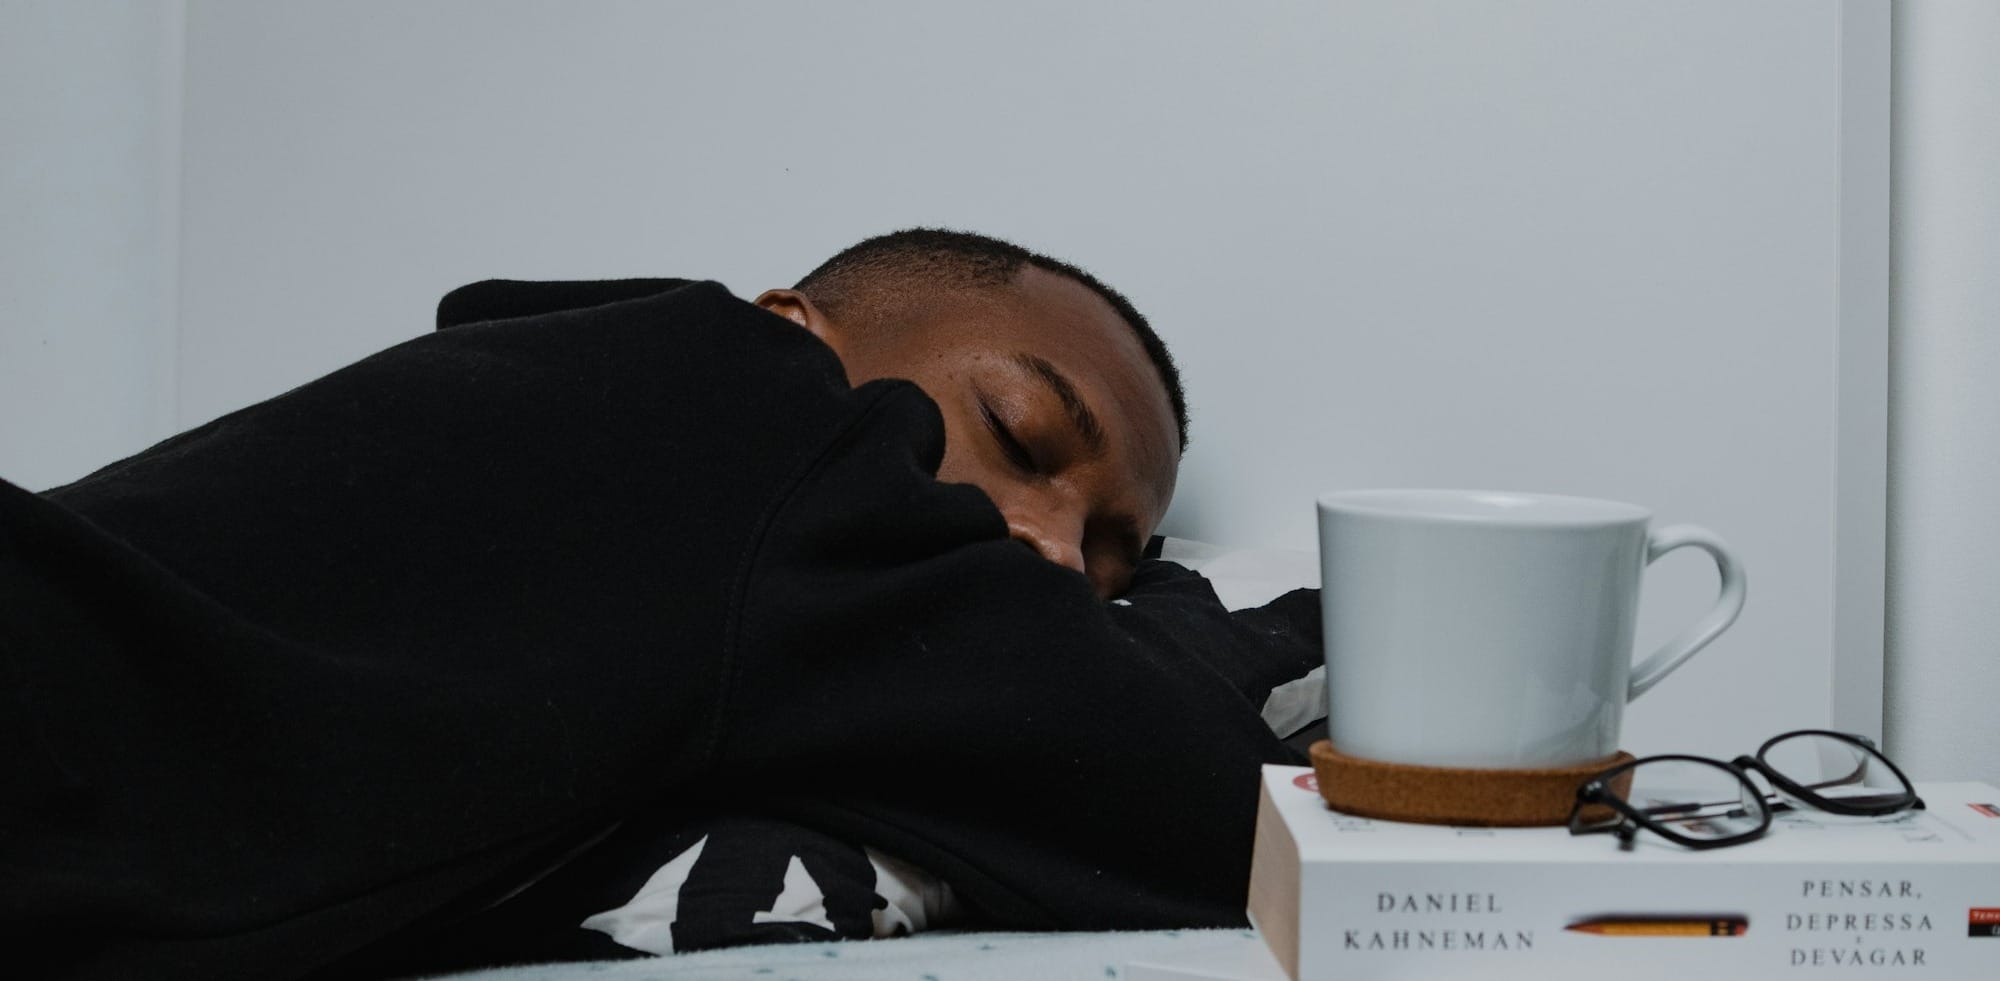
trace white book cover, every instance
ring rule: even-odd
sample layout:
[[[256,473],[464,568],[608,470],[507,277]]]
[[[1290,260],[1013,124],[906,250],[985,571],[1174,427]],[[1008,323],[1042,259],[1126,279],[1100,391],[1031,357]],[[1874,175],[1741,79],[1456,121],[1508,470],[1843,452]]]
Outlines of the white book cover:
[[[1642,832],[1627,850],[1611,835],[1572,836],[1565,828],[1471,828],[1409,824],[1348,816],[1326,807],[1309,768],[1268,766],[1264,770],[1248,912],[1281,966],[1296,981],[1699,977],[1703,979],[1796,977],[2000,979],[2000,791],[1979,783],[1919,783],[1927,808],[1884,818],[1850,818],[1805,809],[1781,812],[1763,839],[1724,848],[1694,851]]]

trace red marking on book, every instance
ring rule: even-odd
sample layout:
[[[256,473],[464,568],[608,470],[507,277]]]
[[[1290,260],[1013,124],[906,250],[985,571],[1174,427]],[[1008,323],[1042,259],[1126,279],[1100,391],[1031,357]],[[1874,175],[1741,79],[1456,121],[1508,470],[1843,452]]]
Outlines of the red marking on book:
[[[1969,924],[1974,925],[1987,925],[2000,924],[2000,908],[1970,908],[1969,913]]]
[[[1306,773],[1300,775],[1293,780],[1294,785],[1304,790],[1315,793],[1319,791],[1315,773]]]
[[[1969,803],[1968,806],[1987,817],[2000,818],[2000,806],[1988,803]]]

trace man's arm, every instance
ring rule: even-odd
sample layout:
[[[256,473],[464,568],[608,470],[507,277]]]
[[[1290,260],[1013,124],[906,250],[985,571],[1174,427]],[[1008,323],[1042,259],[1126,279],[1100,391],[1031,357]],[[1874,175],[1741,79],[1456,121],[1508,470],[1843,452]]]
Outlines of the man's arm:
[[[468,324],[578,310],[655,295],[687,285],[689,280],[661,278],[636,278],[619,280],[585,281],[548,281],[486,280],[459,287],[446,294],[439,302],[436,314],[436,326],[439,330]]]
[[[1296,761],[1259,716],[1265,692],[1319,663],[1317,604],[1310,593],[1294,593],[1256,614],[1231,616],[1198,577],[1158,565],[1118,603],[1098,601],[1086,580],[1008,539],[998,513],[972,488],[929,480],[937,411],[911,387],[878,391],[876,409],[804,478],[765,535],[725,659],[717,744],[718,776],[736,788],[773,795],[776,810],[900,855],[945,877],[970,904],[1005,926],[1051,928],[1124,928],[1242,922],[1259,763]]]

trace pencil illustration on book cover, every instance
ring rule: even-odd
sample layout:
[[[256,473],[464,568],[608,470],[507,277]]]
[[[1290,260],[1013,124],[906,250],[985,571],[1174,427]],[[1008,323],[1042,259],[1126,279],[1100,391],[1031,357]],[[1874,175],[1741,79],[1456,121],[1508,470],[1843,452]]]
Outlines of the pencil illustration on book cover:
[[[1610,937],[1737,937],[1748,932],[1749,916],[1738,913],[1714,914],[1662,913],[1624,913],[1592,916],[1573,921],[1564,928],[1571,932]]]

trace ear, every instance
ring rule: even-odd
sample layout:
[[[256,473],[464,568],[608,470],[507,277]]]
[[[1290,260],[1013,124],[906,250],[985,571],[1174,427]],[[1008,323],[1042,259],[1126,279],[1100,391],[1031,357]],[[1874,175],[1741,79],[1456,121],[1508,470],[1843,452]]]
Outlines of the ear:
[[[844,337],[838,329],[805,294],[793,289],[775,289],[765,291],[754,300],[755,305],[804,327],[815,336],[834,349],[837,356],[844,356]]]

